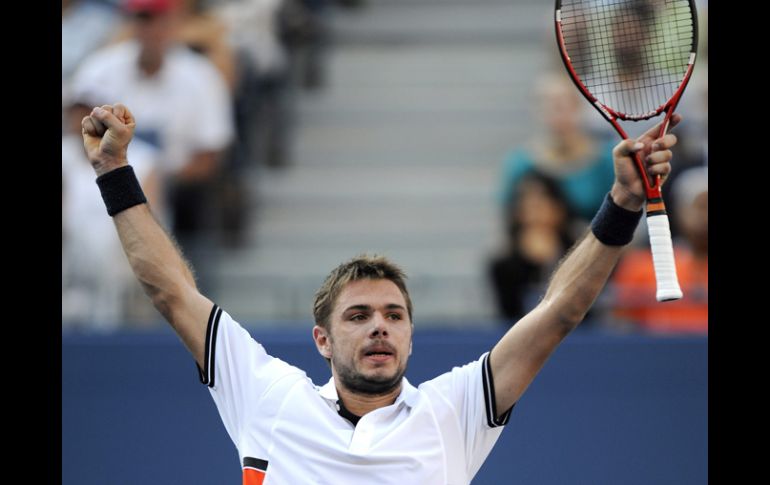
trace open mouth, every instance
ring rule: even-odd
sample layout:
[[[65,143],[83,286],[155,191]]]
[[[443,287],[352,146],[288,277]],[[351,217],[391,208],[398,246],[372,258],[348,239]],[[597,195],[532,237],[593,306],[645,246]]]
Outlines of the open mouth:
[[[388,356],[393,354],[391,352],[383,351],[373,351],[369,352],[366,352],[365,356]]]
[[[378,362],[382,362],[386,361],[394,356],[394,352],[386,347],[382,346],[375,346],[365,351],[364,355],[367,360]]]

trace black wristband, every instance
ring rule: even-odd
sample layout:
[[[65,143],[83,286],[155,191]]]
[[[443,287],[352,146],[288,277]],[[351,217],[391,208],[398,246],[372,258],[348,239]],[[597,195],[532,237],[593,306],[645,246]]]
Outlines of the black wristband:
[[[637,226],[641,218],[643,211],[634,212],[623,208],[615,204],[609,193],[608,193],[601,207],[594,218],[591,223],[591,230],[598,240],[607,245],[616,246],[626,245],[632,241]]]
[[[113,216],[118,213],[131,207],[147,202],[146,198],[137,179],[131,166],[128,165],[111,171],[100,176],[96,180],[109,215]]]

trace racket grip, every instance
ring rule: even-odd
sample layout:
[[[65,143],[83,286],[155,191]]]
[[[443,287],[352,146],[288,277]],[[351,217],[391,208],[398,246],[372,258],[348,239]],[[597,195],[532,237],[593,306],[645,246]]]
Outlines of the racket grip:
[[[668,217],[666,214],[658,214],[647,217],[647,222],[657,286],[656,298],[658,302],[682,299],[683,294],[679,285],[674,258],[673,247]]]

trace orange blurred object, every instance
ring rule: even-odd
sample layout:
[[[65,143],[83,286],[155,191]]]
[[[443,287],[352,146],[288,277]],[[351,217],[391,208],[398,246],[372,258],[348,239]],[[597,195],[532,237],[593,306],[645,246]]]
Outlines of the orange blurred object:
[[[679,245],[674,248],[675,260],[680,284],[685,296],[680,300],[660,303],[655,300],[656,283],[651,253],[645,249],[632,249],[624,255],[613,278],[615,291],[614,316],[623,319],[632,321],[643,329],[658,333],[708,333],[708,258],[695,258],[694,253],[686,247]]]

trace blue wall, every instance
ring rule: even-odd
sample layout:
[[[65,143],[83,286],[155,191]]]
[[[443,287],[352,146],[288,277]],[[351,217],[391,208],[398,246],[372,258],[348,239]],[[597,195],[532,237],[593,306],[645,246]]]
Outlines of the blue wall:
[[[562,344],[517,405],[507,428],[473,484],[563,485],[567,484],[680,485],[707,483],[707,338],[658,338],[639,336],[611,336],[578,330]],[[107,336],[62,334],[62,485],[240,484],[241,478],[237,451],[227,435],[208,391],[199,383],[194,362],[175,335],[168,329],[153,333],[124,333]],[[503,331],[453,331],[417,331],[407,376],[414,385],[477,357],[499,339]],[[323,383],[330,377],[325,362],[317,355],[308,331],[249,330],[273,354],[304,369],[316,383]]]

